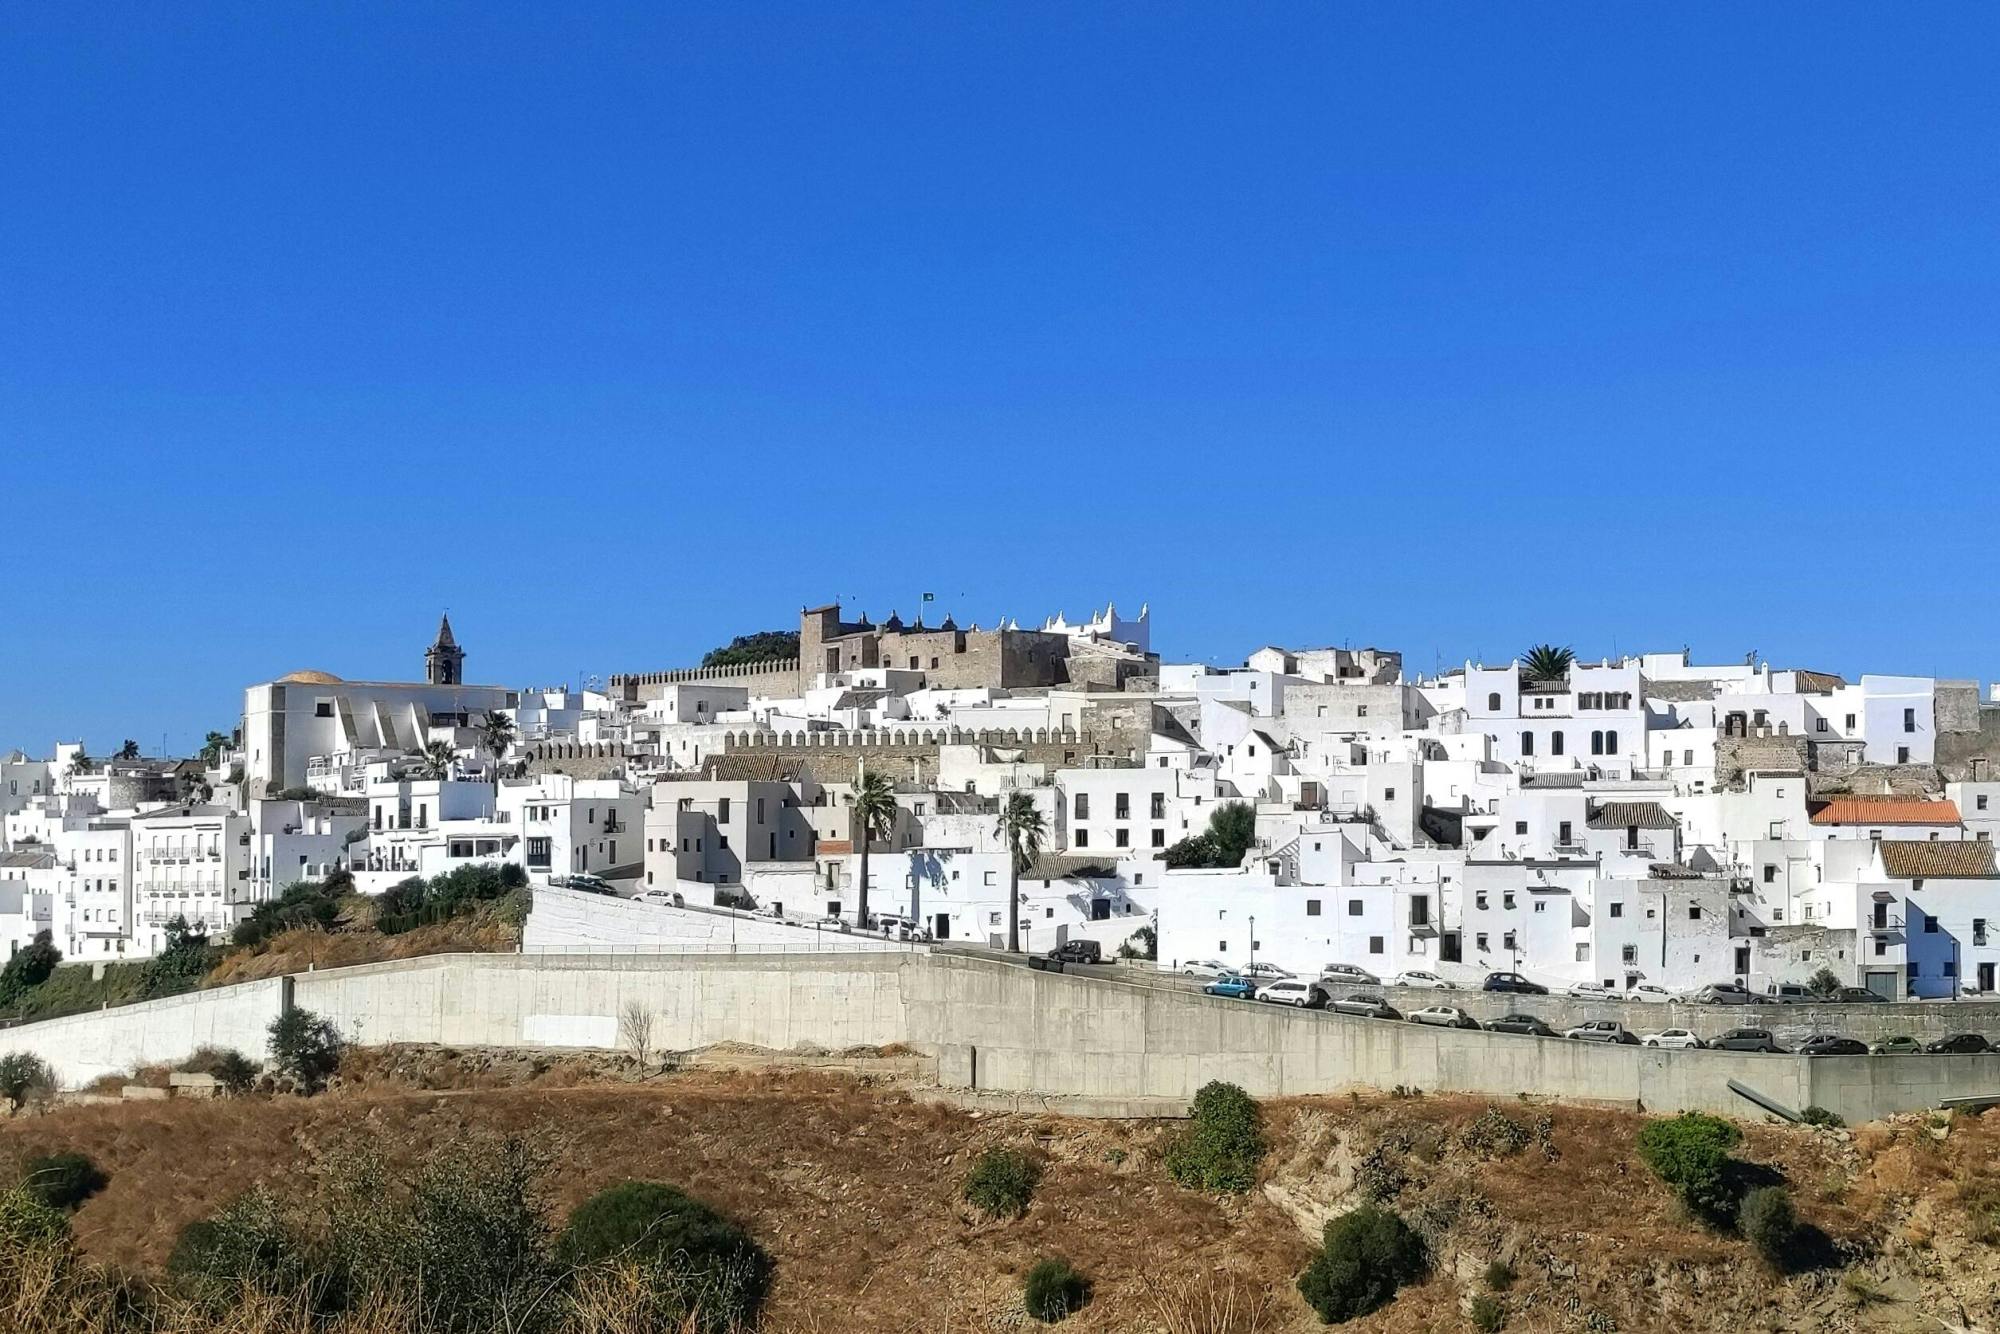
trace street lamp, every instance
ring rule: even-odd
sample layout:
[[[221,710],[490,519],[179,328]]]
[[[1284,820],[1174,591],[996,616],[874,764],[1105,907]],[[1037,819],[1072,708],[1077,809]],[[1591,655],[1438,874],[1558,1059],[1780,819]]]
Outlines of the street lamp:
[[[1250,946],[1249,963],[1254,969],[1255,959],[1255,951],[1257,944],[1254,914],[1248,918],[1250,934]]]

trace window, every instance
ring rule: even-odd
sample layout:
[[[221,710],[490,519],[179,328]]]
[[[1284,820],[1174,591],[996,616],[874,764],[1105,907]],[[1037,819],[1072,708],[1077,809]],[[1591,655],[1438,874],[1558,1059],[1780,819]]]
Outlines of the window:
[[[1498,712],[1501,708],[1501,696],[1497,693],[1489,693],[1487,700],[1487,708],[1489,712]],[[1482,942],[1480,948],[1485,948]]]
[[[1571,821],[1561,821],[1558,827],[1558,844],[1565,846],[1571,845],[1573,825]]]
[[[1823,717],[1817,719],[1815,727],[1816,732],[1824,733],[1830,731],[1827,722]]]
[[[1689,920],[1700,920],[1702,915],[1702,910],[1700,906],[1695,904],[1690,904],[1688,911],[1688,916]]]
[[[1546,907],[1546,900],[1537,898],[1533,904],[1533,911],[1537,913],[1543,912]]]
[[[1518,949],[1516,933],[1512,931],[1503,933],[1502,948],[1508,951],[1514,951]]]
[[[1154,820],[1162,820],[1166,818],[1165,801],[1165,795],[1161,792],[1153,792],[1150,797],[1150,818]]]
[[[1621,952],[1622,962],[1627,965],[1637,964],[1637,949],[1635,945],[1627,944],[1622,947]]]
[[[728,823],[730,818],[731,801],[728,797],[719,798],[717,819],[719,823]],[[587,813],[587,820],[594,820],[594,810]]]
[[[1904,708],[1903,713],[1903,732],[1913,734],[1916,730],[1916,713],[1914,708]]]
[[[1765,863],[1762,868],[1762,880],[1764,884],[1769,885],[1775,883],[1777,876],[1777,868],[1775,864]]]
[[[1856,714],[1849,713],[1845,715],[1844,726],[1844,730],[1851,733],[1856,729]]]
[[[315,702],[315,718],[331,718],[335,715],[333,701],[329,699],[320,699]]]
[[[1618,750],[1618,733],[1614,730],[1606,730],[1605,735],[1605,754],[1616,754]]]
[[[1503,909],[1510,910],[1514,909],[1516,905],[1514,892],[1504,892],[1502,904]]]
[[[1478,910],[1484,911],[1488,909],[1489,905],[1487,893],[1481,892],[1476,894],[1476,906]]]
[[[1396,789],[1392,787],[1385,788],[1384,797],[1385,802],[1392,802],[1396,800]]]
[[[1911,752],[1909,747],[1905,746],[1898,746],[1896,753],[1897,756],[1896,763],[1901,764],[1906,764],[1910,762],[1910,758]]]
[[[1114,797],[1114,820],[1130,820],[1130,804],[1129,793],[1117,793]]]
[[[1608,906],[1609,912],[1609,916],[1614,919],[1621,918],[1623,914],[1623,906],[1622,902],[1611,902]]]
[[[1352,917],[1362,916],[1364,909],[1363,901],[1358,899],[1351,899],[1348,904],[1348,915]]]
[[[1475,947],[1477,951],[1484,952],[1488,951],[1489,947],[1489,942],[1487,933],[1481,932],[1476,934],[1475,939]]]
[[[1530,757],[1534,755],[1534,735],[1530,732],[1521,732],[1520,737],[1520,753],[1525,757]]]
[[[1982,794],[1975,797],[1975,810],[1984,811],[1988,809],[1988,796]]]
[[[1075,795],[1074,802],[1074,818],[1078,820],[1085,820],[1089,818],[1089,797],[1087,793],[1080,792]]]
[[[1924,914],[1923,929],[1926,934],[1936,934],[1939,930],[1939,921],[1937,917],[1929,914]]]
[[[1379,955],[1384,953],[1384,936],[1370,936],[1369,941],[1369,954]]]
[[[1088,830],[1078,829],[1073,832],[1072,843],[1074,847],[1082,848],[1088,846]]]
[[[1518,836],[1525,836],[1528,831],[1528,826],[1526,821],[1515,821],[1515,834]]]
[[[1308,899],[1306,902],[1306,915],[1309,917],[1317,917],[1321,915],[1321,907],[1322,901],[1318,899]]]
[[[1122,848],[1130,846],[1130,831],[1124,827],[1120,827],[1115,830],[1115,846]]]
[[[1155,848],[1164,848],[1166,844],[1165,829],[1154,828],[1151,832],[1151,846]]]
[[[1564,733],[1559,730],[1552,733],[1550,739],[1550,753],[1555,756],[1562,756],[1565,752]]]
[[[1356,718],[1364,718],[1368,716],[1368,706],[1365,704],[1357,705],[1356,712]]]
[[[996,884],[997,872],[990,870],[983,872],[983,884],[987,886],[992,886]]]
[[[1410,926],[1425,926],[1429,924],[1429,899],[1427,895],[1412,896],[1410,903]]]
[[[1987,944],[1986,933],[1987,919],[1981,918],[1975,918],[1972,923],[1973,941],[1974,946],[1982,946]]]

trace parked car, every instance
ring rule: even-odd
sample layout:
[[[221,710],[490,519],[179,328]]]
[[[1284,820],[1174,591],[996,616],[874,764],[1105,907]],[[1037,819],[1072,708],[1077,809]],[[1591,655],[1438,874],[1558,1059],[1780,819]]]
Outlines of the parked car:
[[[662,889],[648,889],[637,895],[638,901],[661,906],[685,907],[681,892]]]
[[[1232,971],[1221,960],[1189,960],[1181,966],[1181,975],[1189,977],[1203,976],[1210,977],[1220,977]]]
[[[1383,1019],[1396,1019],[1401,1017],[1382,995],[1364,993],[1356,993],[1330,999],[1326,1008],[1336,1013],[1360,1017]]]
[[[1242,976],[1263,981],[1272,981],[1293,978],[1294,974],[1275,965],[1267,963],[1250,963],[1236,971]]]
[[[1046,958],[1067,963],[1086,964],[1097,964],[1102,962],[1102,950],[1099,942],[1092,940],[1070,940],[1062,943],[1047,952]]]
[[[1566,990],[1566,996],[1573,999],[1604,1000],[1612,999],[1610,992],[1601,984],[1589,982],[1579,982],[1570,985]]]
[[[1877,1042],[1871,1050],[1874,1055],[1920,1054],[1924,1051],[1924,1045],[1919,1039],[1909,1035],[1896,1035]]]
[[[1563,1036],[1572,1040],[1596,1042],[1618,1045],[1637,1045],[1638,1039],[1619,1022],[1612,1020],[1592,1020],[1571,1028]]]
[[[1549,988],[1533,982],[1516,972],[1494,972],[1487,975],[1482,985],[1483,991],[1520,994],[1549,995]]]
[[[1402,987],[1451,990],[1457,989],[1456,984],[1442,978],[1435,973],[1423,970],[1407,970],[1394,977],[1393,985]]]
[[[1994,1051],[1993,1045],[1979,1033],[1958,1033],[1946,1036],[1925,1044],[1924,1051],[1929,1054],[1976,1054]]]
[[[1768,988],[1762,999],[1763,1003],[1788,1004],[1804,1004],[1813,1003],[1821,999],[1801,983],[1778,983]]]
[[[603,895],[615,895],[616,891],[608,882],[595,875],[578,873],[569,876],[566,882],[567,888],[581,892]]]
[[[1524,1013],[1511,1013],[1489,1021],[1485,1025],[1486,1031],[1529,1035],[1543,1037],[1556,1037],[1554,1031],[1539,1017]]]
[[[1859,1055],[1869,1054],[1867,1045],[1858,1040],[1834,1033],[1816,1033],[1808,1036],[1797,1048],[1798,1054],[1809,1056]]]
[[[1706,1044],[1696,1033],[1683,1028],[1668,1028],[1646,1036],[1641,1040],[1646,1047],[1668,1049],[1703,1049]]]
[[[1322,980],[1334,983],[1364,985],[1381,985],[1381,979],[1369,971],[1350,964],[1332,963],[1324,966],[1321,971]]]
[[[1202,987],[1205,994],[1236,999],[1253,999],[1257,989],[1254,982],[1238,974],[1224,972]]]
[[[1779,1045],[1768,1030],[1753,1028],[1735,1028],[1726,1031],[1707,1041],[1707,1047],[1716,1050],[1747,1052],[1782,1053],[1786,1050]]]
[[[1293,978],[1280,980],[1261,987],[1256,993],[1256,1000],[1267,1002],[1292,1005],[1298,1008],[1322,1008],[1327,1002],[1327,993],[1316,984]]]
[[[1470,1014],[1455,1006],[1437,1005],[1414,1010],[1408,1016],[1410,1022],[1426,1025],[1476,1029],[1480,1027],[1477,1021]]]
[[[1665,988],[1654,984],[1639,984],[1628,989],[1626,995],[1627,999],[1651,1003],[1667,1003],[1673,1001],[1672,993]]]
[[[1745,1005],[1752,1003],[1758,998],[1741,985],[1733,982],[1716,982],[1698,988],[1689,995],[1688,1000],[1698,1004]]]
[[[1834,999],[1839,1003],[1856,1003],[1865,1004],[1890,1002],[1890,998],[1863,987],[1844,987]]]

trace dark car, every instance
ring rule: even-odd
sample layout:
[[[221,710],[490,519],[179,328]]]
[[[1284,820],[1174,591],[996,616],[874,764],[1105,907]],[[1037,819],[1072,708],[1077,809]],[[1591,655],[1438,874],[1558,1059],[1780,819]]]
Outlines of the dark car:
[[[1327,1008],[1337,1013],[1360,1017],[1398,1020],[1401,1016],[1381,994],[1357,993],[1329,1000]]]
[[[1202,987],[1205,993],[1220,997],[1240,999],[1253,999],[1258,985],[1252,981],[1234,973],[1224,973]]]
[[[1946,1036],[1926,1044],[1924,1049],[1927,1054],[1976,1054],[1994,1051],[1993,1045],[1981,1035],[1974,1033],[1959,1033]]]
[[[1860,1041],[1842,1035],[1829,1033],[1810,1034],[1797,1049],[1798,1054],[1809,1056],[1868,1055],[1868,1046]]]
[[[1490,1032],[1511,1033],[1544,1037],[1555,1037],[1555,1033],[1543,1020],[1531,1014],[1511,1013],[1486,1022],[1485,1027]]]
[[[1067,963],[1096,964],[1101,962],[1102,955],[1100,943],[1092,940],[1072,940],[1063,943],[1048,951],[1046,958]]]
[[[1786,1050],[1778,1044],[1772,1034],[1767,1030],[1752,1028],[1736,1028],[1725,1031],[1707,1042],[1709,1049],[1745,1052],[1782,1053]]]
[[[1834,999],[1839,1003],[1889,1003],[1890,998],[1863,987],[1843,987]]]
[[[1534,983],[1517,972],[1494,972],[1487,975],[1482,985],[1483,991],[1519,994],[1548,995],[1550,990],[1545,986]]]
[[[1875,1044],[1871,1053],[1876,1055],[1921,1054],[1924,1050],[1924,1044],[1913,1036],[1905,1035],[1897,1035],[1885,1039]]]

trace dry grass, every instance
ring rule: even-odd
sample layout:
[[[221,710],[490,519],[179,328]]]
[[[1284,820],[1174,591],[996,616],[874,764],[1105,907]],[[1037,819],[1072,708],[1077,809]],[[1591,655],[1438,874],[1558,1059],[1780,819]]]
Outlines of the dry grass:
[[[259,947],[231,952],[203,981],[203,987],[263,979],[313,968],[329,968],[447,953],[510,952],[519,947],[519,929],[496,920],[488,907],[468,915],[389,937],[368,929],[324,931],[317,928],[299,928],[277,934]]]

